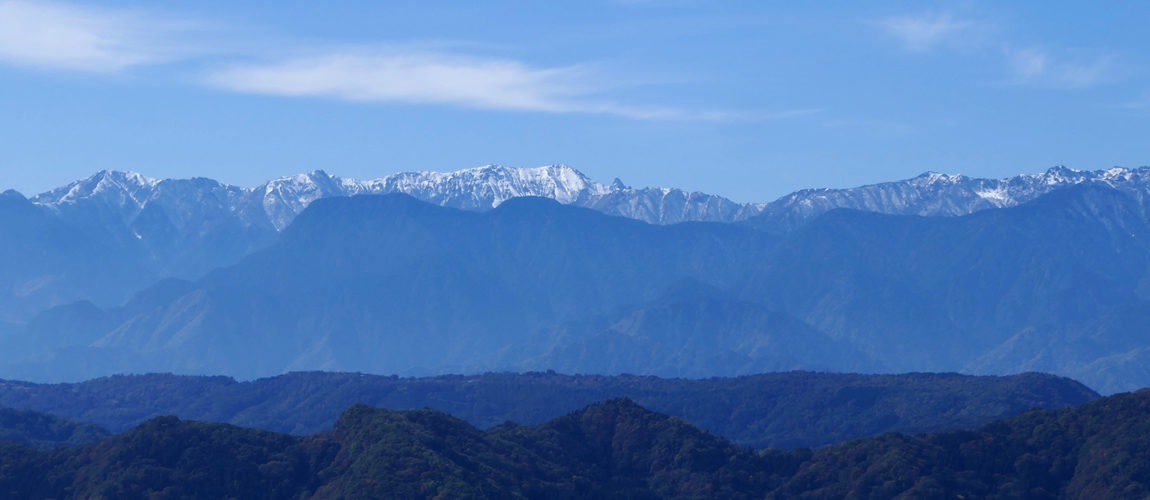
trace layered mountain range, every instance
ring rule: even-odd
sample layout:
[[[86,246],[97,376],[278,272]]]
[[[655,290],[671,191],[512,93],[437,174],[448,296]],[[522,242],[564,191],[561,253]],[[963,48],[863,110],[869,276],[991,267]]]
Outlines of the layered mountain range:
[[[736,221],[758,214],[763,205],[736,203],[721,197],[676,189],[653,188],[633,189],[616,180],[612,185],[600,184],[565,164],[535,168],[512,168],[490,166],[453,172],[407,172],[366,181],[337,177],[321,171],[275,179],[255,188],[238,187],[203,178],[158,180],[130,172],[102,171],[90,177],[25,200],[15,191],[4,192],[0,207],[0,230],[5,238],[25,246],[40,244],[44,249],[13,250],[17,253],[47,252],[75,262],[85,258],[68,252],[75,248],[118,255],[105,258],[114,266],[132,267],[132,273],[105,272],[85,266],[73,270],[66,265],[15,265],[10,276],[0,276],[10,293],[0,293],[0,322],[23,322],[44,308],[84,299],[103,306],[121,304],[140,288],[165,277],[196,279],[215,268],[236,263],[245,255],[270,245],[301,211],[317,199],[365,194],[405,193],[437,205],[476,211],[490,210],[509,198],[535,195],[655,224],[668,224],[686,221]]]
[[[158,180],[130,172],[105,171],[28,199],[13,191],[4,192],[0,199],[0,250],[12,265],[0,271],[0,300],[0,335],[46,308],[85,299],[104,307],[122,304],[136,291],[163,278],[197,279],[212,269],[236,263],[244,256],[271,245],[300,212],[316,199],[364,194],[406,193],[418,199],[443,206],[476,211],[490,210],[511,197],[536,196],[659,225],[690,221],[739,222],[782,235],[829,210],[844,208],[891,214],[939,216],[964,215],[978,210],[1013,206],[1059,188],[1081,183],[1101,183],[1131,194],[1145,192],[1150,183],[1150,169],[1112,169],[1092,172],[1056,167],[1044,173],[997,180],[931,173],[907,180],[846,189],[802,190],[770,203],[739,203],[717,196],[671,188],[630,188],[617,179],[610,185],[597,182],[568,166],[555,165],[536,168],[483,167],[449,173],[407,172],[366,181],[337,177],[321,171],[276,179],[254,188],[238,187],[203,178]],[[98,254],[99,265],[81,265],[91,257],[79,254]],[[38,255],[32,262],[21,260],[28,255]]]
[[[271,182],[252,191],[206,180],[160,181],[111,171],[28,200],[13,191],[0,196],[0,250],[11,264],[0,275],[14,292],[0,302],[9,326],[0,329],[0,377],[48,381],[79,380],[112,373],[159,371],[252,378],[311,368],[416,375],[493,370],[558,370],[570,373],[633,373],[677,377],[730,376],[795,369],[868,372],[943,371],[1001,374],[1038,370],[1072,376],[1107,394],[1150,384],[1143,360],[1150,348],[1150,202],[1150,169],[1085,172],[1062,168],[1001,181],[926,173],[914,179],[851,189],[802,191],[766,205],[740,204],[709,195],[595,183],[566,166],[522,170],[487,167],[452,174],[412,173],[363,182],[316,173]]]

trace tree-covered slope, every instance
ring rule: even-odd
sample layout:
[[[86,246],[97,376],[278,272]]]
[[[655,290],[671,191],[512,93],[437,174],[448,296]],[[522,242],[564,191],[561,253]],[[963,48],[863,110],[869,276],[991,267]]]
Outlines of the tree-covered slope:
[[[433,410],[396,412],[357,405],[344,412],[332,431],[301,437],[212,423],[180,421],[173,417],[159,417],[103,442],[54,452],[37,452],[22,445],[0,443],[0,491],[12,498],[186,498],[319,499],[352,498],[537,498],[541,499],[660,498],[760,498],[770,490],[771,476],[760,473],[769,461],[676,419],[642,409],[628,400],[611,400],[533,428],[508,425],[486,434],[463,421]]]
[[[1120,394],[1063,410],[1036,410],[980,428],[911,437],[895,433],[845,442],[816,451],[769,449],[754,452],[707,433],[682,420],[646,410],[627,399],[608,400],[533,427],[509,423],[484,432],[452,416],[430,409],[397,412],[358,405],[344,411],[332,430],[301,437],[216,423],[180,421],[174,417],[159,417],[102,442],[43,453],[17,443],[0,443],[0,491],[10,498],[238,498],[271,499],[385,498],[564,499],[963,499],[1143,499],[1150,491],[1150,391]]]
[[[818,451],[800,467],[798,473],[767,498],[778,499],[904,498],[1059,499],[1141,499],[1150,495],[1150,390],[1109,396],[1071,409],[1034,411],[971,431],[958,431],[914,437],[892,434],[847,442]]]
[[[160,415],[175,415],[185,419],[214,421],[301,435],[329,429],[343,409],[358,403],[396,410],[428,408],[444,411],[484,429],[510,421],[533,426],[604,399],[628,397],[647,408],[680,418],[743,446],[766,447],[822,446],[847,439],[894,431],[917,433],[977,426],[1033,408],[1061,408],[1086,402],[1098,395],[1073,380],[1035,373],[1006,377],[976,377],[951,374],[868,375],[796,372],[698,380],[627,376],[491,373],[482,375],[405,378],[348,373],[305,372],[240,383],[229,378],[156,375],[107,377],[77,384],[39,384],[0,380],[0,405],[32,409],[98,423],[118,432]]]
[[[0,407],[0,441],[7,441],[23,443],[38,449],[50,449],[73,446],[104,439],[111,435],[108,431],[98,425],[87,422],[67,419],[53,415],[25,409],[22,410]]]

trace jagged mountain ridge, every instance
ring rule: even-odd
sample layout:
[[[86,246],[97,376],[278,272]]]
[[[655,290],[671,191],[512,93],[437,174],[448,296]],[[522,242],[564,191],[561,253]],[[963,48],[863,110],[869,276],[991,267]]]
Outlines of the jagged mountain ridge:
[[[1088,171],[1057,166],[1038,174],[1027,174],[1001,179],[991,179],[927,172],[914,178],[844,189],[810,189],[800,190],[767,204],[759,215],[747,221],[753,226],[778,232],[787,232],[828,211],[841,208],[895,215],[946,216],[966,215],[983,210],[1016,206],[1058,189],[1084,183],[1099,183],[1142,199],[1150,190],[1150,166],[1131,169],[1116,167],[1104,170]]]
[[[94,203],[118,212],[124,223],[131,228],[149,205],[163,212],[177,231],[188,231],[190,226],[203,233],[203,221],[230,215],[250,226],[278,232],[287,226],[313,200],[329,197],[403,192],[423,201],[454,208],[484,211],[514,197],[537,196],[655,224],[668,224],[689,221],[733,222],[751,219],[764,226],[781,223],[787,228],[838,207],[888,214],[935,216],[957,216],[987,209],[1015,206],[1059,188],[1086,182],[1100,183],[1130,193],[1150,190],[1150,167],[1087,171],[1058,166],[1038,174],[1025,174],[1000,180],[928,172],[914,178],[843,189],[803,189],[768,203],[738,203],[719,196],[673,188],[630,188],[617,179],[610,185],[597,182],[572,167],[561,164],[532,168],[511,168],[495,165],[449,172],[403,172],[371,180],[360,180],[330,175],[322,170],[274,179],[254,188],[238,187],[203,178],[158,180],[132,172],[106,171],[33,197],[32,202],[63,215]],[[135,231],[136,238],[147,237]]]
[[[671,188],[632,189],[618,181],[610,185],[599,183],[565,164],[531,168],[513,168],[489,165],[447,173],[424,171],[399,173],[371,180],[360,180],[330,175],[322,170],[274,179],[254,188],[237,187],[204,178],[156,180],[133,172],[102,171],[90,177],[33,197],[33,202],[63,214],[74,206],[93,201],[109,207],[119,207],[125,223],[130,225],[149,205],[156,204],[168,214],[177,229],[182,229],[206,211],[233,213],[250,225],[269,225],[277,231],[282,230],[311,202],[321,198],[362,194],[405,193],[423,201],[449,207],[480,211],[491,209],[511,197],[538,196],[656,224],[667,224],[685,221],[714,221],[729,222],[755,216],[764,205],[755,203],[741,204],[717,196]]]

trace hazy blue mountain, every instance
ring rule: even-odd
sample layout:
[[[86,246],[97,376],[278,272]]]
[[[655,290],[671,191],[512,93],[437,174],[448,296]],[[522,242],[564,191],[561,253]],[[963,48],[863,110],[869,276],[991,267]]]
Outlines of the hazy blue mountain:
[[[966,369],[978,373],[1012,373],[1038,369],[1075,377],[1105,393],[1133,389],[1150,383],[1133,364],[1113,360],[1103,370],[1089,366],[1114,356],[1136,356],[1139,348],[1150,345],[1146,318],[1150,232],[1143,201],[1105,185],[1085,184],[1055,191],[1018,207],[983,211],[963,217],[894,216],[843,210],[829,212],[786,237],[751,282],[748,292],[772,308],[793,314],[836,340],[845,340],[894,370]]]
[[[1002,179],[975,179],[962,176],[929,173],[912,179],[847,189],[799,191],[770,203],[736,203],[718,196],[672,188],[631,188],[618,181],[604,185],[565,165],[521,169],[490,166],[453,172],[407,172],[365,181],[329,175],[321,170],[272,180],[254,188],[232,186],[204,178],[159,180],[128,172],[105,171],[34,197],[30,200],[70,236],[60,240],[80,247],[112,249],[117,254],[106,263],[97,258],[77,273],[65,264],[47,260],[0,285],[0,321],[21,323],[50,306],[85,299],[104,307],[123,304],[134,292],[161,278],[197,279],[213,269],[237,263],[244,256],[273,244],[281,230],[316,199],[364,194],[406,193],[433,204],[476,211],[490,210],[506,200],[523,196],[537,196],[655,224],[669,224],[687,221],[745,222],[759,229],[782,235],[834,208],[848,208],[879,213],[941,216],[962,215],[986,209],[1014,206],[1051,191],[1084,182],[1102,183],[1136,196],[1145,196],[1150,183],[1148,169],[1116,169],[1088,172],[1058,167],[1045,173]],[[19,259],[37,258],[38,247],[25,245]],[[128,266],[133,273],[109,272],[91,281],[86,276]]]
[[[45,312],[20,331],[1,336],[0,375],[35,380],[79,380],[112,373],[159,371],[232,375],[245,379],[304,369],[354,370],[415,375],[505,369],[550,369],[687,376],[730,375],[785,369],[956,371],[1003,374],[1042,370],[1074,377],[1107,394],[1150,384],[1145,364],[1147,339],[1148,197],[1142,185],[1147,169],[1085,172],[1055,169],[1044,174],[972,187],[957,181],[926,183],[937,194],[1002,192],[1001,206],[953,216],[891,215],[857,210],[833,209],[780,233],[743,225],[696,222],[656,226],[540,198],[511,198],[482,213],[439,206],[402,195],[336,197],[337,188],[360,184],[328,177],[308,177],[320,190],[271,246],[195,281],[167,280],[139,293],[123,307],[72,305]],[[106,238],[80,231],[51,210],[9,193],[5,231],[17,236],[10,243],[12,282],[35,282],[54,266],[75,266],[61,283],[85,283],[95,291],[122,276],[151,283],[158,274],[138,265],[143,236],[109,230]],[[478,208],[485,196],[518,191],[483,191],[480,170],[467,175],[413,176],[392,186],[455,186],[435,202]],[[91,191],[122,201],[145,192],[97,184],[57,194],[61,199]],[[283,183],[264,189],[259,205],[268,235],[278,228],[264,203],[271,192],[281,201],[294,192]],[[666,299],[685,279],[716,290],[705,297]],[[80,300],[98,292],[77,287],[74,295],[44,294],[43,305]],[[233,195],[215,183],[194,181],[221,200]],[[583,195],[539,181],[568,202]],[[878,210],[927,210],[901,201]],[[96,220],[109,218],[94,209],[83,211]]]
[[[609,313],[553,326],[531,335],[530,340],[507,350],[518,359],[526,359],[512,366],[521,370],[556,370],[563,373],[628,374],[680,377],[734,376],[795,370],[835,371],[872,373],[886,371],[883,366],[849,345],[836,342],[809,325],[787,314],[771,310],[760,304],[736,299],[713,287],[694,281],[686,281],[675,286],[654,302],[640,306],[624,307]]]
[[[477,369],[499,360],[492,355],[543,327],[654,300],[671,286],[687,278],[730,288],[773,242],[771,236],[746,228],[710,222],[659,226],[535,198],[515,198],[484,214],[440,207],[400,194],[323,199],[312,204],[282,235],[277,245],[245,258],[240,264],[214,272],[194,284],[170,280],[143,292],[124,307],[105,311],[118,324],[97,341],[62,346],[60,352],[29,352],[29,363],[7,365],[6,376],[39,380],[77,380],[110,373],[158,371],[221,374],[250,378],[303,369],[358,370],[381,373],[439,373],[463,367]],[[59,308],[32,322],[36,325],[49,323],[67,312]],[[65,338],[71,334],[40,332],[36,336]]]
[[[138,265],[146,260],[141,250],[113,234],[99,231],[87,232],[65,223],[13,190],[0,193],[0,268],[0,323],[23,323],[38,311],[80,300],[92,300],[106,307],[120,304],[134,292],[155,281],[157,276],[153,269]]]
[[[1150,384],[1140,361],[1147,349],[1150,234],[1145,200],[1105,184],[1083,183],[1056,190],[1021,205],[953,217],[900,216],[841,209],[830,211],[781,237],[730,223],[692,223],[658,226],[536,198],[514,198],[485,213],[434,206],[403,195],[326,198],[310,204],[273,246],[195,282],[169,280],[139,294],[125,307],[102,310],[59,308],[33,321],[25,333],[6,336],[7,346],[28,338],[56,339],[0,366],[5,377],[45,381],[79,380],[112,373],[162,371],[256,377],[296,370],[348,370],[415,375],[507,369],[526,369],[691,376],[736,375],[766,370],[945,371],[1003,374],[1040,370],[1074,377],[1107,394]],[[83,313],[83,324],[69,325],[68,316]]]
[[[564,203],[658,224],[668,224],[686,221],[734,221],[756,214],[761,204],[741,204],[716,196],[670,188],[631,189],[619,182],[609,185],[599,183],[564,165],[522,169],[491,166],[448,173],[408,172],[366,181],[331,176],[322,171],[271,180],[255,188],[236,187],[205,178],[156,180],[131,172],[106,171],[33,197],[30,204],[13,190],[0,213],[0,224],[7,224],[3,237],[10,242],[5,254],[10,269],[0,269],[0,322],[22,323],[49,307],[84,299],[104,307],[121,305],[136,292],[161,278],[198,279],[213,269],[237,263],[244,256],[271,245],[300,212],[317,199],[365,194],[406,193],[433,204],[476,211],[490,210],[510,198],[541,195]],[[89,250],[87,255],[62,256],[68,248]],[[19,232],[18,227],[40,227],[35,233]]]
[[[671,415],[744,446],[767,447],[822,446],[843,440],[895,431],[913,433],[979,426],[1033,408],[1060,408],[1081,404],[1098,395],[1073,380],[1037,373],[1000,377],[939,374],[868,375],[800,372],[772,373],[732,378],[678,379],[633,376],[563,375],[539,372],[405,378],[349,373],[300,372],[242,383],[227,377],[202,377],[161,374],[110,377],[72,384],[39,384],[0,380],[0,405],[33,409],[98,423],[118,433],[157,416],[175,415],[185,419],[214,421],[300,435],[321,431],[333,425],[342,408],[359,403],[395,410],[431,408],[451,414],[485,430],[509,421],[535,425],[605,399],[627,397],[646,407]]]

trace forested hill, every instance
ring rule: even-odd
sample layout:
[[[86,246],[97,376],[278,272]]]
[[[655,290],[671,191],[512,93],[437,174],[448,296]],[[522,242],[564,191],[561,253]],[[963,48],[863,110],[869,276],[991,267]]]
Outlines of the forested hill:
[[[534,427],[507,423],[485,432],[449,415],[430,409],[399,412],[355,405],[344,412],[331,431],[300,437],[215,423],[181,421],[173,417],[159,417],[103,442],[43,453],[21,444],[0,443],[0,491],[10,498],[369,498],[708,499],[840,499],[845,498],[888,499],[1021,498],[1030,499],[1141,499],[1150,494],[1150,390],[1103,398],[1071,409],[1036,410],[974,430],[909,437],[896,433],[845,442],[813,453],[808,449],[751,451],[709,434],[681,420],[645,410],[628,399],[609,400]]]
[[[1028,499],[1143,499],[1150,496],[1150,389],[1100,399],[1071,409],[1052,411],[1034,411],[972,431],[959,431],[915,437],[893,434],[851,441],[820,450],[802,464],[797,473],[767,499],[907,498]]]
[[[95,424],[62,418],[57,416],[24,409],[20,410],[0,407],[0,441],[9,441],[23,443],[38,449],[46,450],[77,445],[105,439],[111,435],[107,430]]]
[[[305,438],[214,423],[180,421],[173,417],[159,417],[103,442],[56,452],[37,452],[21,445],[0,443],[5,462],[0,471],[0,490],[10,498],[181,498],[320,499],[336,498],[391,499],[459,498],[490,499],[535,498],[543,499],[664,498],[762,498],[772,488],[771,461],[706,433],[678,419],[647,411],[627,400],[611,400],[536,427],[505,425],[486,433],[435,409],[396,412],[357,405],[345,411],[332,430]]]
[[[300,435],[329,430],[342,410],[359,403],[396,410],[428,408],[444,411],[486,430],[508,420],[532,426],[608,398],[628,397],[647,408],[675,416],[746,447],[814,447],[892,431],[916,433],[975,427],[1034,408],[1064,408],[1092,400],[1099,395],[1071,379],[1032,373],[1005,377],[935,374],[870,375],[794,372],[699,380],[630,376],[571,376],[548,373],[490,373],[482,375],[405,378],[348,373],[305,372],[240,383],[226,377],[197,377],[160,374],[108,377],[75,384],[39,384],[0,380],[0,405],[31,409],[97,423],[118,433],[156,416],[175,415],[185,419],[213,421]]]

